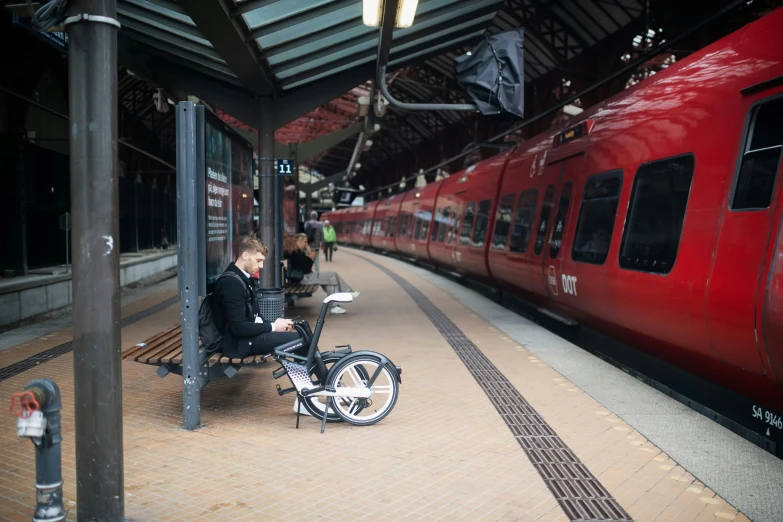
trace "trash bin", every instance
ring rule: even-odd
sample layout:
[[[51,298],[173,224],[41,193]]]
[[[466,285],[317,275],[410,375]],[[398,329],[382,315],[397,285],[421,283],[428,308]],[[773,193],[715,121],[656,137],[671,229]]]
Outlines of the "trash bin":
[[[274,322],[276,319],[284,317],[285,309],[285,298],[284,289],[278,289],[262,289],[257,291],[258,305],[259,309],[258,312],[261,318],[266,322]]]

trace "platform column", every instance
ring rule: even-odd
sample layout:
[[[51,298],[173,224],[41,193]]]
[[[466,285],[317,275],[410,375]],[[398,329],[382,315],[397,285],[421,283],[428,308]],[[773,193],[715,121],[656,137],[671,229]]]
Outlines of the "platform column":
[[[120,322],[117,121],[117,23],[116,0],[71,0],[65,22],[69,38],[68,50],[70,126],[70,168],[73,262],[73,334],[75,435],[78,520],[122,521],[124,517],[124,494]]]

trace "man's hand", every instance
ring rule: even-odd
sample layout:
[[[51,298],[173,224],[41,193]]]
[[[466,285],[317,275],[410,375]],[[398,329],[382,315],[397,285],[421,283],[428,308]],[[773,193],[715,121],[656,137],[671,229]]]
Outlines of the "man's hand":
[[[292,326],[292,320],[280,318],[274,321],[274,332],[283,332],[290,331]]]

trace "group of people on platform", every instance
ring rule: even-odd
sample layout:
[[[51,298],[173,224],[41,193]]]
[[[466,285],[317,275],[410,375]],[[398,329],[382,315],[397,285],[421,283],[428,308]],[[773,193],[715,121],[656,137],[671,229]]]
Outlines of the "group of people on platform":
[[[223,336],[222,351],[229,358],[243,358],[249,355],[270,354],[276,347],[298,338],[299,334],[292,330],[292,320],[280,318],[272,322],[266,322],[260,317],[257,297],[258,277],[268,253],[268,247],[253,235],[241,239],[235,259],[218,279],[213,290],[212,309],[215,326]],[[315,211],[305,228],[311,233],[301,233],[286,238],[284,242],[284,257],[288,263],[289,271],[299,271],[302,275],[301,284],[321,285],[327,295],[342,292],[350,293],[354,298],[360,296],[335,272],[320,272],[318,265],[318,252],[323,247],[327,263],[331,262],[333,250],[336,245],[336,234],[328,221],[319,222]],[[344,314],[346,310],[333,302],[329,313]]]

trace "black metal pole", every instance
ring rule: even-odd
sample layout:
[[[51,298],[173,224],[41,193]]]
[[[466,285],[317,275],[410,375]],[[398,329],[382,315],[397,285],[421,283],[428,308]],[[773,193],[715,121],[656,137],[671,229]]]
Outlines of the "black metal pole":
[[[124,517],[124,493],[120,325],[118,193],[117,44],[116,0],[71,0],[65,22],[69,37],[70,168],[73,259],[73,318],[75,431],[78,514],[79,520],[121,521]]]
[[[259,204],[259,236],[261,241],[269,247],[270,255],[264,269],[260,271],[259,280],[261,289],[270,289],[275,288],[275,282],[276,274],[279,270],[279,266],[273,266],[276,258],[275,250],[283,246],[275,244],[275,218],[276,214],[275,175],[273,161],[275,150],[273,119],[273,99],[261,99],[260,104],[261,117],[258,132],[259,142],[258,146],[259,162],[259,189],[260,193]]]

